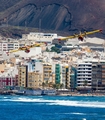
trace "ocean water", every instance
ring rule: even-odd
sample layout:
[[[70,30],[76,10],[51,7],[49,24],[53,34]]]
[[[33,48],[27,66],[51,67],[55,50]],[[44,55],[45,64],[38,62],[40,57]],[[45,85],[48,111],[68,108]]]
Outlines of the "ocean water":
[[[0,96],[0,120],[105,120],[105,98],[104,96],[100,97],[91,97],[93,96],[87,97],[81,96],[75,97],[77,96],[65,96],[67,97],[61,96],[10,96],[6,95],[8,96]]]

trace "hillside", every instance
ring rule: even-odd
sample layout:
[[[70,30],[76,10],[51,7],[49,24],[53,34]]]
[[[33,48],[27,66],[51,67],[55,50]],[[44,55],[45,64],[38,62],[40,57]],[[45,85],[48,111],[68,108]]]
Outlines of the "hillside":
[[[99,1],[99,0],[57,0],[13,0],[1,0],[1,2],[0,7],[1,5],[0,12],[0,23],[1,27],[6,25],[19,26],[29,27],[38,28],[41,30],[43,29],[43,30],[47,31],[51,30],[55,32],[58,31],[64,32],[66,36],[67,35],[77,33],[80,31],[88,31],[96,29],[103,29],[103,33],[105,33],[105,25],[104,27],[105,19],[105,11],[104,13],[105,7],[105,1],[103,0]],[[97,34],[91,36],[97,36],[105,38],[104,37],[104,35]]]

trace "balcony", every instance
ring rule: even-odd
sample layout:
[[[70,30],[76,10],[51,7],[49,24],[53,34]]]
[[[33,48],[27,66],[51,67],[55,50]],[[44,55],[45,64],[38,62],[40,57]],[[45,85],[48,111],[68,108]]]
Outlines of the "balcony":
[[[77,76],[77,78],[92,78],[92,76]]]
[[[86,69],[83,70],[83,69],[79,70],[76,71],[80,72],[92,72],[92,70]]]
[[[89,73],[85,72],[87,73],[83,72],[79,72],[81,73],[77,73],[77,77],[79,75],[91,75],[93,73]]]
[[[78,65],[78,68],[87,68],[85,67],[89,68],[93,68],[92,67],[91,65]]]

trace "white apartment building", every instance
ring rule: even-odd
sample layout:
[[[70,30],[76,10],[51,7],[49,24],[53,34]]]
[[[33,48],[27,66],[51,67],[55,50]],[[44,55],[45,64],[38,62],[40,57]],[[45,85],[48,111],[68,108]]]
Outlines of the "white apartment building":
[[[27,35],[27,39],[30,40],[35,40],[35,42],[43,42],[52,43],[52,40],[55,38],[57,38],[57,34],[49,33],[35,33],[31,32],[31,33]]]
[[[8,51],[15,49],[18,49],[19,47],[19,42],[18,41],[15,41],[7,43],[8,49]]]
[[[6,51],[7,53],[8,50],[8,46],[7,42],[0,42],[0,51]]]
[[[92,76],[92,63],[79,63],[77,66],[77,88],[81,88],[86,87],[91,88]]]
[[[25,45],[25,41],[20,42],[22,41],[17,41],[13,40],[11,41],[0,41],[0,51],[4,51],[7,52],[14,49],[18,49],[19,47],[23,47]]]

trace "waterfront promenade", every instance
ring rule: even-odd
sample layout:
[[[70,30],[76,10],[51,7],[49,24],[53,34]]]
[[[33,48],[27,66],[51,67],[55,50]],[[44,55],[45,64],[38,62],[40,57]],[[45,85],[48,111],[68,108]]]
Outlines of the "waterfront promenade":
[[[53,91],[49,90],[43,90],[37,91],[37,90],[33,92],[31,91],[27,93],[22,91],[20,92],[19,90],[18,92],[13,90],[1,90],[0,93],[0,95],[29,95],[38,96],[42,95],[43,97],[43,95],[54,96],[105,96],[105,92],[104,91],[100,91],[88,92],[79,92],[77,91],[73,92],[69,91],[65,91],[51,90]]]

